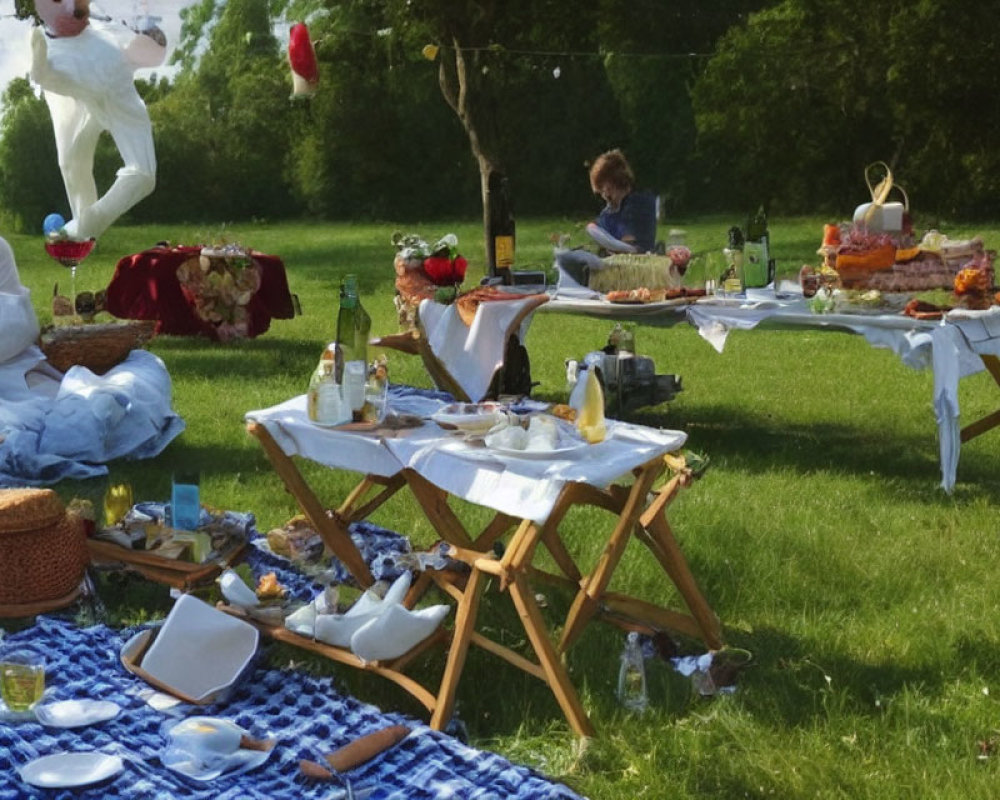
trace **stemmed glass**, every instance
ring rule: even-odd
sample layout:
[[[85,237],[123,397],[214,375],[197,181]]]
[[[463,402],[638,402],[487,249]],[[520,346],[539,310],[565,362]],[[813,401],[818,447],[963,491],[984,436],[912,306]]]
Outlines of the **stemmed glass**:
[[[74,304],[76,299],[75,284],[76,267],[89,255],[96,242],[94,238],[82,241],[74,241],[65,239],[45,241],[46,252],[55,260],[63,266],[71,269],[71,299]]]

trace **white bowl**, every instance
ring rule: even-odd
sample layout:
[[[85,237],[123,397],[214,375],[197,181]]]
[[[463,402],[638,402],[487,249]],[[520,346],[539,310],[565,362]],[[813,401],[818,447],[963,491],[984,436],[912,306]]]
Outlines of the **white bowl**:
[[[496,424],[505,415],[505,409],[503,405],[495,402],[485,402],[481,403],[454,403],[444,406],[430,417],[442,428],[453,428],[471,434],[484,433]]]
[[[232,686],[251,660],[257,649],[259,634],[255,627],[217,609],[190,595],[182,595],[175,603],[162,628],[142,659],[141,668],[162,685],[199,703],[209,702]]]

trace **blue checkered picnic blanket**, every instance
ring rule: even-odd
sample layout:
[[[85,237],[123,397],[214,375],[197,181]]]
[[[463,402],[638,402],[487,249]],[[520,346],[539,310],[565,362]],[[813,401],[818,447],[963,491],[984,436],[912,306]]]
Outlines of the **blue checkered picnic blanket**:
[[[248,730],[253,737],[275,737],[278,743],[267,762],[251,772],[206,783],[193,781],[163,767],[157,759],[167,743],[160,728],[168,717],[152,708],[141,695],[150,687],[120,666],[120,647],[140,628],[115,630],[103,625],[81,628],[68,619],[42,615],[33,626],[8,637],[2,643],[43,654],[47,660],[48,687],[45,701],[85,698],[112,700],[123,708],[115,719],[79,729],[52,729],[35,722],[0,723],[0,800],[19,798],[190,798],[204,800],[331,798],[337,796],[337,783],[305,784],[297,777],[299,759],[318,759],[356,737],[400,722],[408,725],[413,732],[398,745],[348,774],[357,794],[373,800],[417,800],[435,798],[566,800],[579,797],[566,787],[492,753],[474,749],[415,720],[387,713],[339,693],[330,678],[314,677],[292,669],[256,669],[237,688],[227,703],[208,707],[178,706],[186,714],[221,716]],[[34,789],[20,780],[15,768],[49,753],[90,750],[122,755],[126,769],[103,784],[70,790]]]

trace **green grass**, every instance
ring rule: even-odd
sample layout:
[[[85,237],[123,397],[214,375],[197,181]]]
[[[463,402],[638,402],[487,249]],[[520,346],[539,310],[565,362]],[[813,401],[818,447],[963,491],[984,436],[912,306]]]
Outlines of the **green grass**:
[[[640,413],[640,421],[687,431],[691,448],[710,455],[713,466],[671,506],[671,521],[702,589],[723,622],[728,643],[751,650],[756,658],[733,696],[702,699],[662,663],[650,664],[651,711],[639,719],[623,714],[613,699],[622,634],[606,625],[592,624],[568,656],[571,675],[600,734],[582,745],[569,732],[550,694],[540,683],[473,648],[459,691],[459,708],[476,744],[529,764],[593,798],[812,797],[986,797],[994,795],[1000,768],[991,748],[999,739],[1000,619],[996,613],[1000,430],[964,445],[954,494],[941,492],[930,372],[910,371],[888,352],[871,349],[860,337],[819,332],[735,332],[720,356],[688,326],[637,329],[638,350],[653,357],[660,372],[681,373],[685,389],[672,404]],[[304,313],[252,341],[225,343],[161,336],[149,346],[168,364],[176,407],[188,429],[156,460],[112,463],[110,480],[131,480],[138,499],[167,499],[172,469],[192,464],[201,470],[203,499],[214,506],[257,513],[261,531],[281,524],[297,510],[243,426],[243,412],[276,403],[303,391],[323,344],[333,336],[339,278],[355,271],[376,334],[395,331],[391,231],[400,227],[432,238],[454,230],[474,266],[482,263],[479,223],[231,225],[224,235],[283,258]],[[539,398],[565,400],[563,360],[603,346],[610,324],[571,316],[539,313],[526,337]],[[97,289],[108,283],[118,258],[165,239],[187,244],[218,237],[223,228],[114,227],[78,274],[77,289]],[[772,220],[772,239],[781,274],[794,275],[803,262],[814,264],[824,219]],[[420,714],[409,699],[389,683],[279,648],[273,657],[335,674],[345,689],[369,702]],[[44,255],[40,236],[12,236],[21,275],[44,322],[53,283],[69,277]],[[568,220],[519,221],[518,265],[547,268],[552,256],[549,234],[580,229]],[[614,587],[661,602],[670,594],[649,558],[631,546]],[[113,611],[117,618],[139,620],[168,608],[166,592],[130,581]],[[428,544],[434,535],[412,503],[400,498],[376,515],[374,520]],[[987,375],[964,379],[959,392],[965,421],[995,410],[1000,397]],[[730,219],[677,221],[696,251],[723,246]],[[516,617],[504,598],[489,595],[482,624],[519,645]],[[566,536],[579,553],[600,548],[593,516],[579,511],[566,522]],[[330,502],[343,495],[354,477],[305,465],[304,472]],[[429,386],[418,360],[389,352],[392,380]],[[60,495],[101,499],[107,479],[57,485]],[[1000,230],[955,225],[944,230],[955,238],[981,232],[990,248],[1000,247]],[[546,588],[553,624],[569,599]],[[423,668],[434,675],[444,662],[437,656]]]

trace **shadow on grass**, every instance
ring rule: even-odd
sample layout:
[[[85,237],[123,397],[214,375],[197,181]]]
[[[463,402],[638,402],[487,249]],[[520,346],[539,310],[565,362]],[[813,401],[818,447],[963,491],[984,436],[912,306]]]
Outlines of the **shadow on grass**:
[[[786,467],[806,475],[821,472],[868,474],[896,480],[907,499],[937,503],[945,496],[939,485],[941,477],[936,425],[928,418],[927,435],[880,434],[873,427],[824,421],[820,424],[789,423],[774,415],[756,414],[729,406],[688,406],[681,410],[655,410],[636,413],[629,420],[649,426],[678,429],[688,432],[687,447],[738,469],[753,473],[762,473]],[[1000,501],[1000,485],[995,481],[996,459],[976,454],[959,461],[959,482],[974,482],[976,495],[995,503]],[[955,499],[960,499],[965,493],[961,485],[956,488]]]
[[[303,372],[303,364],[309,364],[311,369],[319,356],[316,340],[266,338],[233,342],[218,342],[199,337],[169,337],[157,337],[152,349],[168,363],[168,367],[174,370],[182,370],[185,376],[211,377],[220,375],[220,369],[225,370],[220,376],[226,378],[267,379],[272,380],[278,375],[284,373],[299,375]],[[230,356],[233,350],[241,350],[246,357],[237,359]],[[225,351],[225,360],[220,363],[219,350]]]

